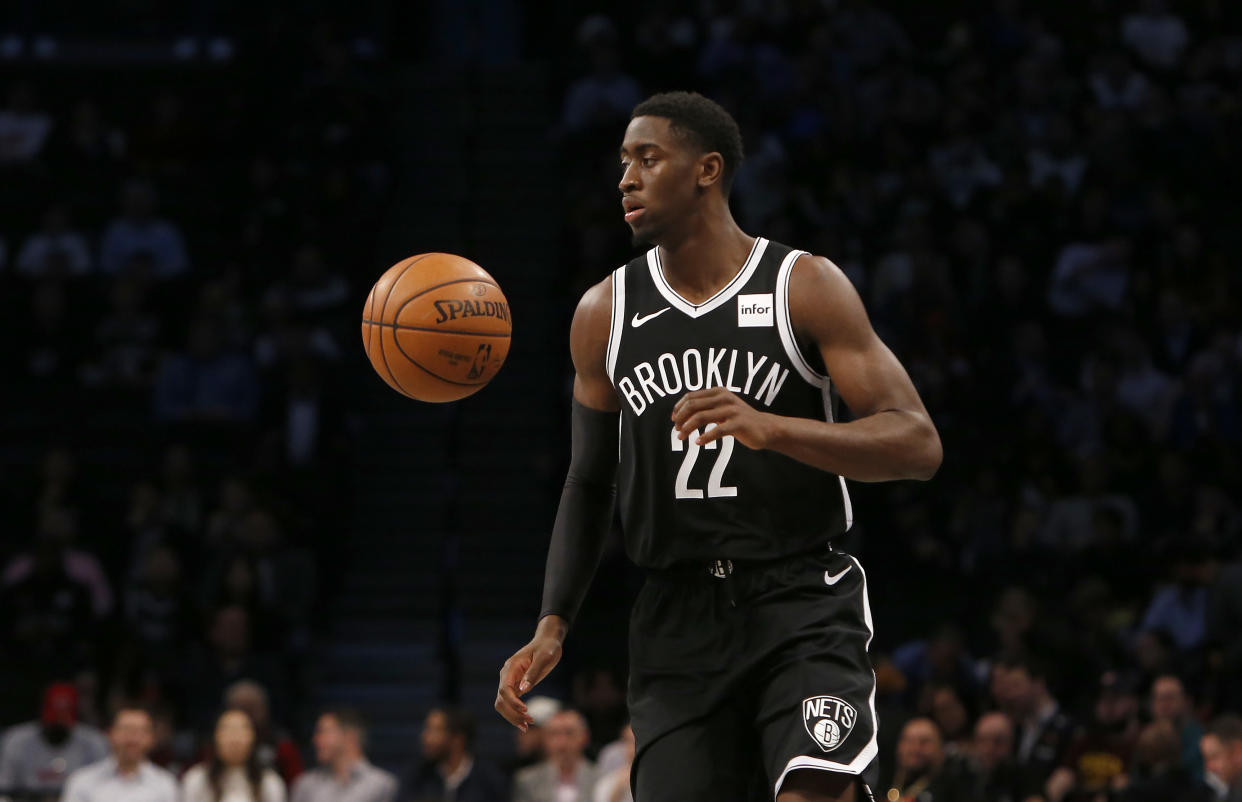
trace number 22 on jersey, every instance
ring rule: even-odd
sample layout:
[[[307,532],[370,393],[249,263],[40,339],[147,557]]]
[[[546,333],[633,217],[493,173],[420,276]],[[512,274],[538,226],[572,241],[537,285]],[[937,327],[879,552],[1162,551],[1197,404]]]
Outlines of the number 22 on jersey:
[[[679,499],[704,499],[704,489],[689,488],[690,476],[701,450],[718,451],[715,462],[710,473],[706,490],[706,498],[737,497],[737,487],[722,485],[723,476],[735,448],[735,437],[726,435],[703,446],[698,445],[696,441],[699,436],[697,429],[690,433],[684,441],[678,437],[678,429],[673,427],[671,437],[671,447],[674,452],[685,452],[675,483],[675,497]],[[704,433],[715,427],[716,423],[710,423],[703,429]]]

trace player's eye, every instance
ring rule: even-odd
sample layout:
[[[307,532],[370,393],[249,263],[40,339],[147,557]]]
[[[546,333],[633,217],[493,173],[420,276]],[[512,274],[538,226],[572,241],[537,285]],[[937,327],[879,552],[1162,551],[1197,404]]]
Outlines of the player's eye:
[[[628,162],[621,162],[620,166],[623,173],[626,169],[628,169],[630,163]]]
[[[645,167],[649,167],[653,166],[656,160],[652,157],[645,157],[641,159],[641,164]]]

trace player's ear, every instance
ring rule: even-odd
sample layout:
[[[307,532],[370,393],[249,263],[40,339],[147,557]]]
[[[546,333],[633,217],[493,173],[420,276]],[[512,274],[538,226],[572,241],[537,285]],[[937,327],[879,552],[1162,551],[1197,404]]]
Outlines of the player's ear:
[[[710,152],[700,157],[698,165],[698,175],[697,184],[700,190],[704,190],[720,182],[723,176],[724,163],[721,154],[717,152]]]

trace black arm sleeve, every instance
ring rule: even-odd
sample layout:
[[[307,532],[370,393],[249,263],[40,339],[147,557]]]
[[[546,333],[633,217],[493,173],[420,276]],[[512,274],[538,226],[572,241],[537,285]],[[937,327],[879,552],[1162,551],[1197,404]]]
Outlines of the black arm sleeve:
[[[616,489],[615,482],[618,462],[619,412],[604,412],[585,407],[574,398],[571,415],[572,443],[571,460],[553,529],[546,563],[541,618],[554,613],[572,624],[595,573],[612,523]]]

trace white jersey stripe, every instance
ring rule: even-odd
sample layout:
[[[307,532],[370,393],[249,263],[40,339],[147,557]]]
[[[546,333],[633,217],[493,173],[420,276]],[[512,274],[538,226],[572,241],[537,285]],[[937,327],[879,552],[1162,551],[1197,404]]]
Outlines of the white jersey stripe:
[[[606,354],[606,372],[611,382],[615,385],[614,373],[625,323],[625,273],[626,265],[622,265],[612,273],[612,286],[610,331]]]
[[[800,256],[806,255],[805,251],[790,251],[782,262],[777,275],[775,307],[777,328],[787,356],[802,378],[812,385],[826,388],[829,382],[828,377],[815,372],[798,346],[790,317],[788,303],[789,283],[793,265]]]

